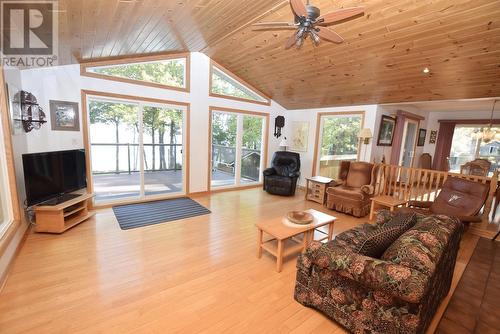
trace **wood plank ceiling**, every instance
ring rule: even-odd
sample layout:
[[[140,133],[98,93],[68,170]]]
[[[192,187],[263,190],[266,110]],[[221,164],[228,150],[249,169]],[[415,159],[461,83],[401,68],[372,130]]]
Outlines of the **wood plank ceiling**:
[[[283,44],[292,31],[255,32],[251,30],[250,24],[259,21],[290,21],[292,16],[286,0],[183,0],[171,1],[153,0],[119,1],[90,0],[80,1],[60,0],[60,62],[64,64],[87,59],[178,50],[202,51],[289,109],[311,108],[354,104],[383,103],[490,97],[500,96],[500,0],[347,0],[343,1],[319,0],[310,1],[325,13],[339,8],[362,5],[367,9],[364,17],[334,26],[335,30],[347,41],[341,44],[322,43],[317,49],[306,42],[301,50],[284,50]],[[422,74],[423,67],[430,67],[431,75]]]

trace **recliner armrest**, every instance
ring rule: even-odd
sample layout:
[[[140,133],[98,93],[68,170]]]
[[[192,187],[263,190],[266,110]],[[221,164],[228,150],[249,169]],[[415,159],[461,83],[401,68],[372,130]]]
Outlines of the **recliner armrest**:
[[[433,203],[432,201],[409,201],[408,204],[408,206],[412,207],[429,208],[430,208]]]
[[[263,171],[263,175],[268,176],[270,176],[276,174],[276,170],[272,167],[270,168],[268,168]]]
[[[458,219],[463,223],[475,223],[482,222],[482,217],[480,216],[453,216]]]
[[[300,255],[297,264],[298,269],[304,271],[312,271],[314,266],[318,272],[324,270],[331,271],[343,277],[353,280],[369,289],[382,291],[387,294],[410,303],[419,303],[429,288],[429,277],[423,273],[419,271],[409,267],[382,260],[361,255],[342,247],[325,244],[315,241]],[[411,290],[407,289],[408,286],[412,286]],[[399,284],[393,284],[396,280]]]
[[[289,173],[289,177],[294,178],[298,177],[297,178],[300,176],[300,171],[297,171]]]
[[[329,183],[328,187],[336,187],[344,184],[345,182],[346,181],[340,179],[338,180],[333,180]]]
[[[361,187],[361,191],[367,194],[368,195],[373,195],[375,190],[374,186],[370,185],[365,185]]]

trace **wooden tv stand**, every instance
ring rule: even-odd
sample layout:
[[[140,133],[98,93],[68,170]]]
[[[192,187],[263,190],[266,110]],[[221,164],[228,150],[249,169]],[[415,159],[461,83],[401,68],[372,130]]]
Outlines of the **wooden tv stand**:
[[[64,202],[54,205],[45,205],[35,206],[35,217],[36,221],[35,232],[56,233],[62,233],[72,227],[90,218],[95,215],[95,212],[89,210],[89,200],[95,195],[91,194],[82,194],[82,195]]]

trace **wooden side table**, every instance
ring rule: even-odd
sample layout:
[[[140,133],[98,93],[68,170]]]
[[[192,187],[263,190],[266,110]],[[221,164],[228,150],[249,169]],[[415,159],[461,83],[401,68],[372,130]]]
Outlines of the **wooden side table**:
[[[328,233],[326,237],[319,239],[331,241],[333,237],[333,229],[336,217],[323,213],[313,209],[305,210],[314,216],[314,221],[310,224],[303,226],[293,227],[289,226],[283,222],[284,217],[280,217],[267,221],[256,223],[258,230],[258,238],[257,242],[258,246],[257,255],[259,259],[262,255],[262,251],[264,250],[276,257],[276,269],[279,273],[282,267],[283,259],[285,256],[304,250],[314,239],[314,233],[316,229],[324,226],[328,226]],[[268,240],[264,240],[264,232],[272,237]],[[303,235],[302,240],[297,239],[298,235]],[[285,252],[285,244],[289,245],[288,246]]]
[[[326,194],[326,189],[329,184],[333,181],[333,179],[319,176],[314,177],[306,178],[306,200],[313,201],[324,205]]]
[[[396,197],[386,195],[382,195],[380,196],[376,196],[370,199],[372,200],[369,218],[371,221],[373,218],[374,212],[377,206],[389,207],[390,211],[394,211],[395,208],[399,206],[404,205],[408,202],[408,200],[395,198]]]

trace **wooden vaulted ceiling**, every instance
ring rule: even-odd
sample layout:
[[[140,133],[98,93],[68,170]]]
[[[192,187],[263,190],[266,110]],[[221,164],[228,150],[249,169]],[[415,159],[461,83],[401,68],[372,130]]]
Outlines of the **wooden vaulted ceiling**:
[[[250,23],[270,21],[292,21],[292,16],[287,1],[279,0],[148,0],[114,1],[94,0],[78,1],[60,0],[60,62],[64,64],[87,59],[178,50],[202,51],[289,109],[312,108],[356,104],[385,103],[489,97],[500,96],[500,0],[347,0],[343,1],[310,0],[325,13],[342,7],[365,6],[365,16],[332,27],[346,40],[343,44],[322,43],[318,48],[306,43],[301,50],[284,50],[283,44],[292,31],[252,31]],[[421,72],[427,66],[432,72],[426,76]]]

